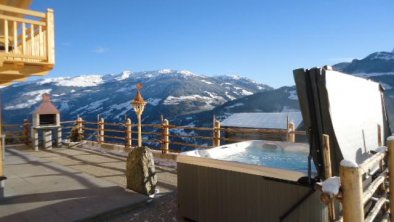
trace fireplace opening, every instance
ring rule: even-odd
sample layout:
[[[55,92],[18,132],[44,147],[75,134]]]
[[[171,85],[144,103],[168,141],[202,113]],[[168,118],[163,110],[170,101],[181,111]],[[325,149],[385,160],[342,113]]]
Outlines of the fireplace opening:
[[[56,114],[44,114],[40,115],[39,120],[40,118],[39,125],[56,125]]]

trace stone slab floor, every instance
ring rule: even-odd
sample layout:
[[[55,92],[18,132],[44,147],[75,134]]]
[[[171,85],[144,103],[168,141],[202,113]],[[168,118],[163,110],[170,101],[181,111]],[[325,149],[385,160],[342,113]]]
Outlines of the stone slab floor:
[[[75,148],[55,148],[50,151],[42,151],[36,152],[25,146],[10,146],[6,148],[5,161],[5,172],[7,177],[5,189],[5,198],[0,200],[0,221],[73,221],[77,220],[126,221],[178,221],[179,219],[176,214],[176,199],[175,195],[176,185],[176,170],[174,162],[163,160],[155,160],[158,179],[159,194],[152,200],[143,195],[124,189],[126,185],[125,171],[126,159],[125,154],[116,155],[109,153],[105,153],[85,147],[85,149]],[[144,218],[144,214],[153,215],[148,211],[157,212],[156,217]]]

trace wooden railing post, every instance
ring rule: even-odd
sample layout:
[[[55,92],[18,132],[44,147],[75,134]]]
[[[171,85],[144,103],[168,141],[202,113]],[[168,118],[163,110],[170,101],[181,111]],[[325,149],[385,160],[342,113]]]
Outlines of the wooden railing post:
[[[82,140],[83,140],[83,119],[80,117],[78,117],[77,122],[78,136],[79,138],[77,139]]]
[[[342,189],[342,195],[343,217],[343,222],[351,222],[355,221],[360,222],[364,222],[364,211],[363,194],[362,171],[358,166],[347,166],[341,162],[340,171],[340,177]]]
[[[378,124],[377,127],[378,144],[379,147],[383,145],[382,140],[382,130],[380,124]]]
[[[221,142],[220,129],[221,128],[220,121],[216,120],[214,123],[213,134],[213,147],[215,147],[220,146]]]
[[[55,44],[54,35],[55,37],[54,30],[54,12],[52,9],[48,9],[46,15],[46,33],[47,55],[48,63],[51,64],[55,64]]]
[[[389,184],[389,198],[390,216],[390,221],[394,221],[394,136],[390,136],[387,140],[388,154],[388,160]]]
[[[104,141],[104,135],[105,125],[104,118],[101,118],[99,122],[99,130],[98,135],[99,133],[98,137],[99,141],[98,140],[99,144],[100,144],[104,143],[105,139]]]
[[[125,125],[126,127],[125,139],[126,149],[131,149],[132,145],[132,123],[130,118],[127,118]]]
[[[288,127],[287,140],[289,142],[293,142],[294,144],[295,140],[295,124],[292,122],[288,122],[288,126],[286,127]]]
[[[162,123],[162,152],[163,154],[168,153],[169,149],[169,121],[166,119],[164,119]]]
[[[325,178],[327,179],[331,177],[333,177],[332,176],[331,155],[329,154],[331,153],[330,148],[330,144],[329,135],[323,134],[323,155],[325,170]],[[334,199],[330,197],[328,204],[328,207],[329,221],[335,221],[335,206]]]
[[[23,125],[23,129],[24,141],[25,145],[29,145],[30,143],[30,124],[28,120],[26,119],[25,118]]]

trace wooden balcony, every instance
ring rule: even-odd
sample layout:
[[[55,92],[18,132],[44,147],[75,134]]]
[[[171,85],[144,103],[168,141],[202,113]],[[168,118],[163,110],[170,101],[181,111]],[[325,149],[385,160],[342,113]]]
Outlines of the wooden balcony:
[[[31,76],[39,76],[44,75],[48,72],[53,69],[55,62],[54,29],[54,17],[53,10],[48,9],[46,13],[39,12],[0,4],[0,85],[5,85],[9,84],[13,81],[22,81]]]

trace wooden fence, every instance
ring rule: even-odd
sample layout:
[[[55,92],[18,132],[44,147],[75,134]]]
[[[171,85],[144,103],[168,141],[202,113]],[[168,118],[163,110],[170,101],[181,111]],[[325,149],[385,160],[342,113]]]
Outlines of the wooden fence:
[[[322,193],[322,199],[328,206],[330,221],[358,222],[387,221],[387,217],[390,217],[390,221],[394,221],[394,214],[388,212],[394,212],[394,198],[394,192],[388,192],[394,189],[394,183],[391,178],[394,178],[394,137],[389,137],[387,142],[388,146],[378,148],[376,152],[367,159],[362,164],[357,164],[350,161],[342,161],[340,168],[340,187],[337,194],[333,195],[330,193]],[[342,205],[342,214],[336,218],[334,201]]]
[[[239,132],[256,135],[282,135],[287,141],[294,142],[297,135],[306,135],[305,131],[295,131],[294,126],[290,122],[288,129],[278,130],[280,129],[263,129],[241,128],[222,128],[219,121],[215,122],[212,127],[205,127],[183,126],[172,125],[166,118],[161,124],[142,124],[142,140],[143,144],[157,149],[161,149],[163,153],[171,152],[178,152],[184,150],[195,148],[209,148],[239,141],[251,140],[247,138],[237,137],[226,138],[226,133],[230,133]],[[78,134],[78,138],[82,138],[85,140],[94,141],[100,144],[107,143],[119,144],[123,145],[128,149],[137,144],[137,124],[134,124],[129,118],[124,122],[115,123],[107,122],[101,117],[97,122],[88,121],[78,118],[77,120],[65,121],[61,121],[63,139],[70,139],[73,129]],[[29,144],[30,123],[26,122],[22,125],[5,125],[5,131],[9,139],[21,136],[19,141]],[[11,126],[15,128],[14,134],[11,134]]]

